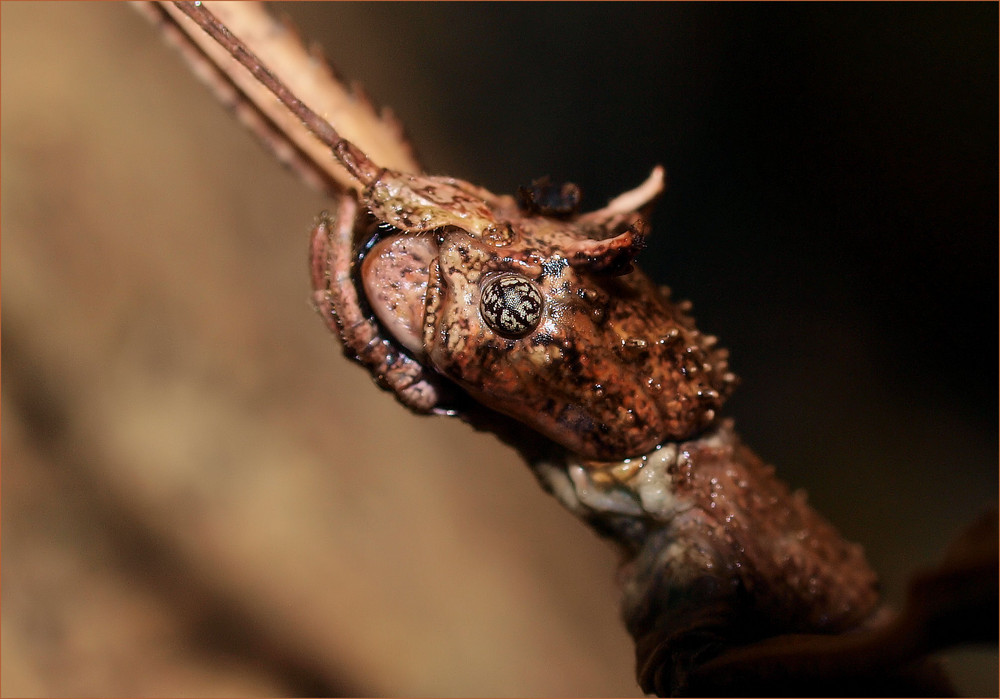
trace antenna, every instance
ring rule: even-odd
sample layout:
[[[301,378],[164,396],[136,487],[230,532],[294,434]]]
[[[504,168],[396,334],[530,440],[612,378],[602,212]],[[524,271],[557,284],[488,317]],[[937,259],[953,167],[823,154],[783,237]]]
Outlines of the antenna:
[[[367,186],[375,182],[379,177],[383,169],[370,160],[362,151],[341,136],[334,128],[299,99],[253,52],[205,7],[201,1],[191,2],[175,2],[174,4],[252,74],[257,81],[266,88],[323,143],[329,147],[336,158],[356,180]]]

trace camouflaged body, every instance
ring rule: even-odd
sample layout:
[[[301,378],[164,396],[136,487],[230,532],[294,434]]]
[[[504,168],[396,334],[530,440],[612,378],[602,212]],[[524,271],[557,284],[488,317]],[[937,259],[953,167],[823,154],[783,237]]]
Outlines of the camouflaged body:
[[[356,276],[377,320],[377,334],[407,356],[396,361],[411,362],[452,381],[483,405],[515,418],[585,459],[613,459],[641,454],[662,441],[690,438],[711,424],[736,379],[728,370],[725,351],[714,346],[714,338],[699,333],[690,317],[631,263],[646,237],[646,222],[639,211],[660,188],[648,185],[642,195],[590,214],[546,215],[458,180],[383,173],[360,197],[376,225],[365,228],[370,239],[352,241],[366,253]],[[494,309],[495,297],[482,295],[501,277],[507,285],[523,291],[520,308]],[[530,323],[498,328],[496,315],[529,308]],[[330,290],[329,277],[313,277],[320,295]],[[321,241],[313,245],[324,258],[332,245]],[[425,404],[416,408],[430,411],[438,403]]]
[[[697,439],[661,445],[640,457],[613,462],[582,462],[564,455],[548,456],[531,463],[538,477],[564,505],[582,519],[594,522],[626,551],[627,564],[621,575],[624,584],[624,615],[634,636],[639,637],[653,630],[664,635],[663,623],[676,625],[680,633],[694,614],[704,626],[742,627],[748,637],[761,637],[781,631],[832,633],[853,628],[870,618],[878,603],[877,579],[859,545],[844,540],[830,523],[809,506],[804,491],[792,491],[734,433],[731,420],[723,420]]]

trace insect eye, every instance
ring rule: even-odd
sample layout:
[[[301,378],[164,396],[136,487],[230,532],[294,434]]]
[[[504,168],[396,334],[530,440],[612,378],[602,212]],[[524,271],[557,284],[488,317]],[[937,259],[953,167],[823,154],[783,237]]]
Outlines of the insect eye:
[[[543,303],[541,294],[535,285],[526,278],[513,274],[505,274],[491,280],[482,290],[480,305],[480,312],[487,325],[498,334],[511,338],[520,338],[530,333],[538,324],[541,318]]]

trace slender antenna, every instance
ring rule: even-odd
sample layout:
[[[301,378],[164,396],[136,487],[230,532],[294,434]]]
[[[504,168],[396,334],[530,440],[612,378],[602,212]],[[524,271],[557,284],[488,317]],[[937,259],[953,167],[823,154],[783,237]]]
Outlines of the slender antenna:
[[[267,89],[323,143],[330,148],[337,159],[351,175],[364,185],[369,185],[376,181],[383,170],[369,159],[362,151],[345,139],[327,122],[296,97],[290,89],[238,38],[204,6],[202,2],[174,2],[179,9],[200,27],[253,75],[256,80]]]

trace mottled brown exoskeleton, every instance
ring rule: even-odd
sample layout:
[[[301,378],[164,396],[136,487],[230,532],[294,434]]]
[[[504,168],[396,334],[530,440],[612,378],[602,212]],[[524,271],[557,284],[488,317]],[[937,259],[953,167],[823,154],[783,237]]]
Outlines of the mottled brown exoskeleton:
[[[642,455],[664,440],[687,439],[708,427],[735,380],[727,368],[724,351],[695,329],[692,321],[631,264],[648,230],[640,210],[662,191],[662,170],[656,169],[645,184],[594,213],[548,216],[521,208],[511,196],[497,196],[462,181],[381,170],[363,189],[357,207],[320,221],[312,242],[312,265],[316,304],[327,322],[340,332],[346,347],[409,407],[425,412],[445,408],[444,397],[454,384],[487,407],[513,417],[582,458],[600,460]],[[373,311],[368,316],[354,295]]]
[[[344,113],[340,82],[296,47],[296,39],[255,13],[249,20],[222,5],[223,23],[200,5],[162,10],[168,29],[199,48],[192,60],[204,69],[204,53],[214,62],[206,77],[280,156],[335,197],[331,212],[321,214],[311,234],[310,263],[314,305],[347,352],[405,405],[418,412],[458,415],[494,431],[521,451],[544,487],[575,513],[617,544],[623,553],[624,619],[637,644],[639,683],[648,692],[679,692],[700,687],[760,687],[761,673],[820,682],[814,640],[853,631],[858,641],[822,655],[827,673],[868,680],[883,669],[860,667],[844,649],[865,649],[880,621],[875,577],[861,552],[774,476],[774,472],[741,443],[719,410],[737,382],[714,338],[697,330],[685,304],[672,301],[667,290],[654,285],[634,264],[649,232],[648,211],[665,186],[663,169],[656,167],[644,183],[593,212],[578,212],[579,190],[542,180],[513,196],[497,195],[463,180],[422,174],[396,123],[361,106],[360,126],[346,117],[334,127],[316,113]],[[300,73],[287,68],[276,75],[237,37],[245,31],[276,64],[291,54],[323,109],[308,107],[292,88]],[[357,128],[362,148],[341,134]],[[754,649],[750,656],[726,654],[741,647]],[[229,67],[229,53],[250,72]],[[207,33],[191,31],[185,13]],[[326,93],[311,87],[314,80],[326,81]]]

